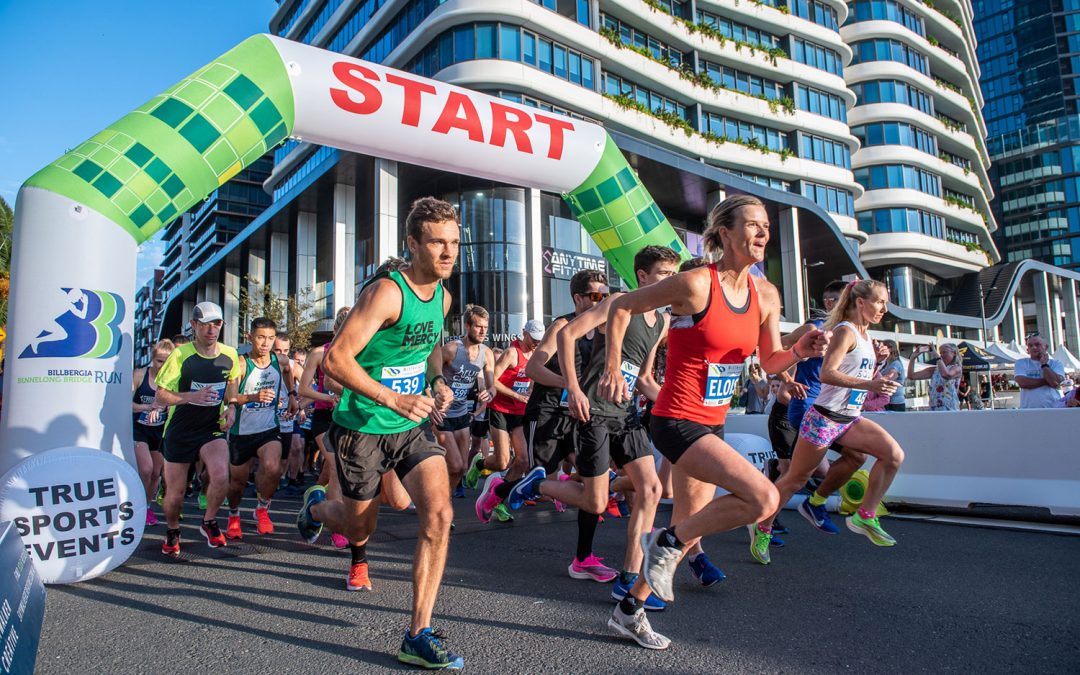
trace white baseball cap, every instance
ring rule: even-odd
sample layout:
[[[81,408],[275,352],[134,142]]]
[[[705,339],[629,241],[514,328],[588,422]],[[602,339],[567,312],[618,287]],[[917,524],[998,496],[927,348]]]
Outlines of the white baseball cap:
[[[523,326],[523,333],[527,334],[535,340],[539,341],[543,339],[545,332],[545,328],[542,322],[538,320],[530,320]]]
[[[215,321],[223,321],[223,315],[220,306],[213,302],[205,301],[195,306],[192,316],[193,319],[201,323],[209,323]]]

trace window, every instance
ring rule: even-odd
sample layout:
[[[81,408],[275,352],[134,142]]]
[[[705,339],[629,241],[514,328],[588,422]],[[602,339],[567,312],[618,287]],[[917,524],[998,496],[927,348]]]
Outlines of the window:
[[[853,52],[852,65],[865,62],[882,61],[893,61],[905,64],[923,74],[929,76],[929,62],[927,56],[902,42],[896,40],[882,39],[874,39],[856,42],[851,44]]]
[[[940,176],[910,165],[898,164],[896,165],[878,165],[856,169],[854,173],[855,180],[867,190],[882,189],[915,189],[939,198],[942,193]]]
[[[931,155],[938,156],[938,146],[936,136],[913,125],[899,122],[882,122],[851,127],[852,134],[859,139],[862,146],[867,147],[885,145],[903,145],[914,148]]]
[[[838,15],[834,9],[820,0],[788,0],[788,6],[791,13],[799,17],[813,22],[834,31],[839,31]]]
[[[741,92],[771,100],[778,100],[784,96],[784,88],[781,83],[769,79],[739,71],[731,67],[701,60],[701,71],[708,75],[716,84],[727,89]]]
[[[666,62],[674,68],[680,68],[684,62],[684,54],[679,50],[657,39],[618,19],[606,14],[601,14],[601,22],[604,28],[619,35],[620,40],[625,44],[639,48],[647,49],[655,59]]]
[[[837,52],[800,38],[793,38],[793,57],[796,61],[838,76],[842,76],[842,60]]]
[[[612,96],[625,96],[637,101],[651,110],[658,112],[665,111],[674,113],[683,119],[691,121],[689,109],[686,105],[640,86],[630,81],[608,73],[603,74],[604,82],[603,91]]]
[[[849,169],[851,168],[850,159],[850,150],[844,143],[813,135],[799,132],[800,142],[800,157],[811,160]]]
[[[765,49],[777,49],[782,48],[782,40],[774,34],[742,24],[734,22],[727,18],[702,10],[697,10],[697,23],[704,24],[716,30],[729,39],[745,42],[751,45]]]
[[[933,100],[931,95],[902,81],[888,80],[870,81],[851,85],[851,89],[856,95],[858,104],[882,103],[889,102],[905,104],[929,115],[934,115]]]
[[[731,140],[754,141],[760,145],[776,152],[781,152],[788,148],[788,137],[786,133],[778,130],[717,113],[707,112],[703,115],[702,126],[702,131]]]
[[[849,191],[839,188],[814,183],[807,181],[802,181],[802,195],[813,201],[819,206],[827,211],[841,215],[854,216],[853,196]]]
[[[844,101],[837,95],[809,87],[800,83],[795,83],[796,108],[833,119],[847,122],[847,110]]]
[[[850,11],[848,23],[875,20],[884,20],[896,22],[921,36],[925,36],[925,22],[921,17],[895,0],[859,0],[849,4]]]
[[[943,217],[922,210],[907,208],[893,208],[891,209],[880,209],[860,212],[857,217],[860,230],[869,234],[899,232],[909,232],[920,233],[940,239],[946,239],[946,230]],[[977,237],[970,235],[973,240],[977,243]],[[950,228],[950,232],[958,232]]]

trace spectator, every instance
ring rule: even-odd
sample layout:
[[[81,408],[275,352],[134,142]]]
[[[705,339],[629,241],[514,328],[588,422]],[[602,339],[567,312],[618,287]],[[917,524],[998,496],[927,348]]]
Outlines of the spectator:
[[[880,374],[881,378],[891,379],[897,382],[898,387],[891,397],[889,402],[885,406],[884,410],[895,412],[904,412],[906,408],[906,403],[904,387],[906,380],[906,371],[901,360],[898,345],[895,340],[885,340],[881,342],[888,348],[888,356]]]
[[[1026,345],[1029,358],[1017,360],[1014,365],[1017,384],[1020,388],[1020,408],[1055,408],[1061,399],[1059,388],[1065,378],[1065,371],[1062,364],[1049,356],[1048,345],[1044,338],[1036,333],[1027,339]]]
[[[920,345],[913,350],[907,371],[907,380],[912,381],[930,379],[929,406],[931,411],[952,411],[959,410],[959,401],[957,391],[958,382],[963,372],[962,359],[955,345],[951,343],[941,345],[940,356],[932,346]],[[915,372],[916,357],[925,351],[932,360],[937,359],[934,367]]]
[[[763,414],[770,415],[772,409],[778,398],[783,382],[778,375],[773,375],[768,377],[768,397],[764,409]]]
[[[746,405],[745,414],[761,414],[765,413],[765,407],[769,392],[769,386],[760,365],[755,362],[751,362],[748,369],[748,375],[745,387]]]
[[[962,378],[959,383],[957,390],[961,409],[972,410],[979,410],[983,409],[981,397],[977,389],[971,387],[967,379]]]
[[[1080,384],[1076,388],[1069,390],[1071,391],[1061,398],[1058,404],[1058,407],[1064,407],[1071,408],[1080,407]]]

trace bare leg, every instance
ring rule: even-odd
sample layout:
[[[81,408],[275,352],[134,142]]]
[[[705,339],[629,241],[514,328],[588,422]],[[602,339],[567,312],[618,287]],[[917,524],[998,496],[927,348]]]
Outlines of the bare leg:
[[[282,469],[281,458],[281,442],[276,440],[267,443],[258,449],[259,464],[255,482],[258,496],[267,502],[273,497],[279,484]]]
[[[220,507],[224,501],[228,490],[230,481],[228,444],[224,439],[217,439],[202,446],[200,454],[205,466],[209,480],[209,486],[206,491],[207,499],[207,508],[204,516],[205,520],[214,520]]]
[[[445,566],[450,526],[453,516],[449,494],[449,483],[445,460],[435,455],[423,461],[410,471],[402,481],[416,506],[419,523],[419,534],[413,561],[413,576],[414,592],[410,633],[414,637],[422,629],[431,625],[431,618]]]
[[[632,483],[636,500],[627,527],[627,542],[624,557],[623,570],[635,571],[640,569],[643,557],[640,545],[641,535],[649,531],[653,524],[662,489],[660,481],[656,473],[654,459],[650,456],[640,458],[630,462],[624,466],[627,476]]]
[[[186,489],[189,464],[165,461],[164,466],[164,476],[166,483],[166,492],[163,504],[167,527],[172,530],[179,527],[179,518]]]

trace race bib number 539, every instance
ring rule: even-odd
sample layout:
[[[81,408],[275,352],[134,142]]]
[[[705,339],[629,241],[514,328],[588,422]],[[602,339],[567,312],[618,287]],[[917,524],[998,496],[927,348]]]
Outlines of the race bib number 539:
[[[423,388],[426,363],[419,363],[413,365],[396,367],[386,366],[382,368],[381,383],[396,393],[403,395],[415,395],[420,393]]]

